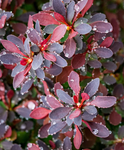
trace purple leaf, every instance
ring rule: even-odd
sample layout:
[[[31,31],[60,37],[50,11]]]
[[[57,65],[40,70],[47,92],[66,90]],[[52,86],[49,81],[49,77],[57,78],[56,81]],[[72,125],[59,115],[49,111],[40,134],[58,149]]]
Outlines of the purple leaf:
[[[30,116],[31,110],[25,107],[21,107],[21,108],[16,109],[16,112],[21,116],[25,118],[30,118]]]
[[[39,54],[34,56],[32,64],[32,68],[35,70],[37,70],[41,65],[43,61],[43,58],[40,52]]]
[[[113,52],[108,48],[97,48],[94,50],[99,57],[104,58],[110,58],[113,54]]]
[[[90,106],[85,106],[84,109],[85,111],[92,115],[97,114],[97,108],[96,110],[95,106],[89,105]]]
[[[66,126],[66,122],[58,121],[60,122],[58,122],[50,127],[49,130],[49,134],[51,135],[55,134],[61,130]]]
[[[67,19],[68,23],[72,23],[71,22],[74,16],[75,11],[74,6],[75,6],[75,2],[73,1],[71,1],[68,6],[67,11]]]
[[[11,149],[12,150],[22,150],[22,149],[19,145],[15,144],[14,144]]]
[[[98,32],[103,33],[107,33],[112,32],[113,28],[111,24],[109,23],[107,23],[102,21],[98,21],[96,22],[95,22],[89,25],[93,26],[92,27],[92,30]]]
[[[78,95],[80,91],[80,85],[79,84],[80,80],[79,76],[76,72],[72,71],[69,75],[68,80],[69,85],[73,91],[74,91],[77,96],[78,96]]]
[[[81,114],[81,111],[78,107],[77,109],[73,111],[69,117],[71,119],[73,119],[77,117]]]
[[[56,57],[56,61],[54,62],[57,66],[62,67],[66,67],[67,65],[67,64],[66,60],[59,55],[54,53],[52,54]]]
[[[107,70],[114,71],[117,69],[117,65],[113,62],[109,61],[110,62],[105,62],[102,64]]]
[[[35,29],[31,28],[28,30],[27,29],[27,34],[31,41],[32,42],[37,45],[40,44],[41,40],[41,38],[37,31]]]
[[[118,132],[118,136],[121,140],[122,139],[124,138],[124,125],[122,126],[120,126]]]
[[[66,103],[73,105],[74,103],[72,99],[67,93],[60,89],[57,90],[57,96],[60,98],[58,99]]]
[[[100,108],[108,108],[113,106],[116,102],[116,97],[112,96],[97,96],[94,100],[90,102],[90,104],[96,106]]]
[[[64,6],[62,2],[60,1],[62,0],[53,0],[53,7],[54,11],[60,14],[65,17],[66,17],[66,11]]]
[[[63,146],[63,150],[71,150],[72,148],[72,144],[69,138],[70,137],[65,137],[64,140]]]
[[[25,54],[25,51],[22,40],[21,40],[17,37],[13,35],[8,35],[7,38],[7,40],[11,41],[13,43],[19,48],[21,52]]]
[[[88,21],[88,23],[90,23],[98,21],[105,21],[106,17],[105,14],[101,13],[97,13],[91,17]]]
[[[93,120],[97,115],[97,111],[96,114],[91,115],[91,114],[86,111],[84,111],[82,115],[82,119],[86,121],[90,121]]]
[[[50,106],[50,107],[56,109],[54,108],[62,107],[62,105],[56,98],[51,95],[47,95],[46,99],[47,98],[46,100]]]
[[[100,61],[96,60],[90,60],[89,62],[88,60],[88,64],[90,67],[97,68],[101,68],[102,65]]]
[[[82,39],[80,35],[76,35],[74,38],[74,39],[76,43],[77,49],[80,50],[83,48],[83,43]]]
[[[94,122],[89,122],[89,125],[91,129],[91,132],[96,136],[101,138],[105,138],[109,136],[110,134],[110,133],[106,126],[105,125]]]
[[[53,43],[49,45],[47,49],[48,50],[51,52],[55,52],[59,54],[60,53],[63,51],[63,46],[58,43]]]
[[[7,65],[11,64],[12,64],[12,65],[20,62],[21,60],[21,58],[16,56],[16,55],[9,53],[7,53],[0,56],[1,63],[2,62],[5,64],[9,64]]]
[[[58,89],[63,90],[63,86],[59,83],[61,82],[58,82],[54,84],[54,92],[57,96],[57,93],[56,93]]]
[[[33,83],[33,79],[30,79],[26,81],[23,85],[21,89],[21,94],[27,93],[28,91],[31,87]]]
[[[68,115],[68,114],[71,110],[73,108],[67,107],[59,107],[55,109],[50,113],[49,117],[52,119],[61,119]]]
[[[66,42],[65,43],[65,47],[64,52],[65,56],[69,58],[73,56],[76,50],[76,44],[73,38],[69,39],[68,38]]]
[[[48,25],[44,28],[44,32],[48,34],[52,34],[54,30],[57,26],[58,25],[50,24],[52,25]]]
[[[44,125],[39,129],[38,134],[40,138],[47,138],[48,136],[48,130],[51,124],[49,123],[45,125]]]
[[[27,38],[24,43],[24,47],[27,54],[30,55],[30,48],[29,43],[29,39]]]
[[[17,16],[17,20],[23,22],[27,23],[30,15],[34,15],[36,13],[34,12],[26,12],[28,13],[24,13],[18,17]]]
[[[106,82],[106,84],[110,85],[116,83],[116,81],[115,77],[107,75],[107,77],[106,75],[103,79],[104,82]]]
[[[22,83],[25,78],[24,73],[24,71],[23,71],[19,73],[14,77],[13,81],[13,85],[14,89],[15,89]]]
[[[89,25],[85,23],[81,24],[76,27],[75,28],[76,31],[80,34],[84,35],[89,33],[92,29],[93,28]]]
[[[115,43],[111,45],[110,48],[113,52],[115,54],[122,46],[123,48],[123,44],[120,42],[113,42]]]
[[[38,144],[40,148],[41,147],[45,150],[50,150],[44,142],[40,140],[38,140]]]
[[[98,88],[100,83],[99,78],[97,78],[88,83],[84,90],[84,93],[87,93],[91,98],[98,90]]]
[[[39,69],[35,70],[36,74],[39,79],[44,79],[45,77],[44,70],[43,72],[42,68],[37,68]]]
[[[25,68],[27,66],[21,66],[23,65],[19,64],[15,67],[14,68],[12,71],[11,76],[14,77],[20,72],[22,72]]]
[[[1,139],[4,135],[6,131],[6,124],[1,124],[0,127],[0,137]]]
[[[77,116],[79,117],[74,118],[74,124],[78,126],[81,126],[82,122],[82,115]]]
[[[118,84],[114,87],[113,94],[114,96],[119,97],[123,96],[124,94],[124,88],[122,84]]]
[[[60,74],[61,74],[62,70],[63,69],[55,64],[53,64],[52,67],[47,69],[46,71],[47,73],[52,75],[57,76]]]

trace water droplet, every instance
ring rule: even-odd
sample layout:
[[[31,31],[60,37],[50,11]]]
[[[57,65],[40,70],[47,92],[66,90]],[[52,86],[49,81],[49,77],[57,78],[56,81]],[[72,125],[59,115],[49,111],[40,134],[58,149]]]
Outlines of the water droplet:
[[[98,129],[93,129],[92,133],[96,135],[98,134]]]

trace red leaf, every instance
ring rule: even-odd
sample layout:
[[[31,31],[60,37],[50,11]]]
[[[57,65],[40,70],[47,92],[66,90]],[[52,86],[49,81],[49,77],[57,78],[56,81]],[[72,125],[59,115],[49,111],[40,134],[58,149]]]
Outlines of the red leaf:
[[[62,37],[63,38],[66,32],[66,30],[67,26],[63,24],[60,25],[54,29],[51,40],[51,42],[59,41]]]
[[[3,15],[0,20],[0,28],[3,28],[5,24],[7,16],[5,15]]]
[[[15,89],[22,83],[25,78],[24,73],[24,71],[23,71],[19,73],[14,77],[13,81],[13,85],[14,89]]]
[[[93,0],[88,0],[88,1],[81,13],[82,13],[82,18],[84,15],[92,5],[93,4]]]
[[[51,61],[55,62],[56,60],[56,58],[53,54],[46,52],[43,51],[44,57],[46,59],[50,61]]]
[[[71,63],[73,68],[76,69],[84,65],[85,63],[85,54],[78,54],[74,56]]]
[[[80,82],[79,76],[76,72],[72,71],[69,75],[68,80],[69,85],[78,97],[79,91],[80,93],[80,89],[79,80]]]
[[[5,134],[4,138],[7,138],[11,136],[12,135],[12,131],[11,127],[9,127]]]
[[[29,15],[28,25],[28,29],[29,29],[34,27],[32,17],[33,16]]]
[[[37,145],[33,143],[28,143],[27,147],[28,145],[28,150],[41,150],[38,145]]]
[[[78,107],[76,110],[72,112],[72,114],[68,117],[71,119],[78,117],[81,113],[80,109]]]
[[[46,95],[49,95],[50,94],[49,89],[46,82],[44,81],[42,81],[44,86],[44,91]]]
[[[111,124],[116,126],[117,125],[121,122],[122,118],[120,114],[119,114],[114,110],[113,110],[110,115],[109,117],[109,121]]]
[[[56,20],[60,22],[68,25],[66,22],[65,18],[60,14],[56,12],[54,12],[54,16]]]
[[[76,134],[74,138],[74,145],[76,149],[79,149],[82,142],[82,135],[80,131],[76,125],[75,124],[76,130]]]
[[[12,26],[14,30],[15,33],[20,34],[25,34],[26,30],[27,30],[27,26],[23,23],[15,23],[13,24],[12,25]]]
[[[36,119],[42,119],[48,115],[48,114],[52,111],[45,108],[41,107],[35,109],[30,113],[30,117]]]
[[[72,29],[70,33],[68,38],[70,39],[74,37],[79,33],[77,32]]]
[[[0,42],[1,42],[5,49],[13,53],[17,53],[21,55],[25,56],[17,47],[16,45],[11,42],[7,40],[1,40]]]
[[[32,16],[33,20],[36,21],[38,20],[40,24],[41,25],[45,26],[53,24],[59,25],[59,22],[56,21],[53,16],[48,13],[43,12],[39,12],[41,13],[38,13]]]
[[[107,37],[100,45],[100,46],[104,47],[108,47],[106,48],[110,47],[113,41],[113,38],[111,37]]]

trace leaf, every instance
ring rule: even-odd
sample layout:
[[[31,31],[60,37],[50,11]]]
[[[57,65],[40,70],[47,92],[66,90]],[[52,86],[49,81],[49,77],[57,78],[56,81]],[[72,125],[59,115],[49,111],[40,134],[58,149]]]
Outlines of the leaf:
[[[40,36],[36,30],[32,28],[31,28],[27,30],[27,34],[29,38],[31,41],[32,42],[37,45],[39,45],[40,44],[42,40]]]
[[[58,25],[50,24],[52,25],[48,25],[44,28],[44,32],[48,34],[52,34],[54,30],[57,26]]]
[[[64,52],[65,56],[69,58],[73,56],[76,50],[76,44],[73,38],[71,39],[67,39],[67,41],[65,43],[65,47]]]
[[[116,102],[116,97],[112,96],[97,96],[94,100],[90,102],[90,104],[96,106],[100,108],[108,108],[113,106]]]
[[[89,105],[90,106],[85,106],[84,109],[85,111],[92,115],[97,114],[97,108],[96,110],[95,106]]]
[[[15,55],[11,53],[7,53],[2,55],[1,54],[0,59],[2,63],[10,65],[11,63],[11,65],[19,63],[21,60],[21,58],[16,56],[17,55]]]
[[[72,148],[72,144],[69,138],[70,137],[65,137],[64,140],[63,146],[63,150],[71,150]]]
[[[109,37],[105,38],[105,40],[100,44],[101,48],[103,46],[104,47],[108,47],[106,48],[110,47],[113,42],[113,38],[112,37]]]
[[[17,47],[17,46],[10,41],[6,40],[2,40],[0,41],[5,48],[7,50],[13,53],[17,53],[23,56],[25,56]]]
[[[46,144],[42,141],[38,139],[38,143],[39,147],[41,147],[45,150],[50,150]]]
[[[88,123],[90,127],[91,128],[89,128],[94,135],[101,138],[105,138],[109,136],[110,134],[110,133],[106,126],[105,125],[94,122],[90,122]]]
[[[48,133],[49,131],[50,136],[51,135],[55,134],[61,130],[66,126],[66,122],[58,121],[60,122],[58,122],[50,127]]]
[[[58,43],[53,43],[49,45],[47,49],[48,50],[51,52],[55,52],[59,54],[60,53],[63,51],[63,45],[61,45]]]
[[[48,103],[50,107],[56,109],[54,108],[62,107],[62,105],[56,98],[51,95],[47,95],[46,100]]]
[[[27,146],[28,146],[28,150],[40,150],[39,146],[33,143],[28,143]]]
[[[64,91],[60,89],[56,89],[58,90],[56,91],[57,93],[58,98],[59,96],[59,100],[60,100],[66,103],[73,105],[74,103],[71,97]]]
[[[67,64],[66,60],[59,55],[55,53],[52,54],[56,57],[56,61],[54,62],[57,66],[62,67],[66,67],[67,65]]]
[[[37,68],[39,69],[35,70],[36,74],[39,79],[44,79],[45,77],[44,70],[43,72],[42,68]]]
[[[51,61],[55,62],[56,60],[56,58],[52,53],[46,52],[43,51],[44,57],[46,59],[50,61]]]
[[[124,88],[122,84],[118,84],[114,87],[113,94],[113,95],[117,97],[122,97],[120,96],[124,95]]]
[[[66,27],[67,29],[66,25],[62,24],[60,25],[53,30],[52,39],[51,37],[51,42],[53,42],[53,43],[60,40],[63,36],[64,38],[64,36],[66,32]]]
[[[59,22],[55,20],[53,16],[48,13],[44,12],[39,12],[41,13],[34,14],[32,17],[35,22],[38,20],[40,24],[41,25],[45,26],[53,24],[58,25],[59,25]]]
[[[29,15],[28,22],[28,29],[29,29],[34,27],[32,17],[33,16]]]
[[[11,150],[18,150],[16,149],[21,150],[23,149],[19,146],[20,145],[15,144],[13,144],[13,147],[12,145]]]
[[[121,42],[117,42],[113,41],[115,42],[110,46],[110,48],[115,55],[116,51],[117,53],[119,49],[123,47],[123,44]]]
[[[36,70],[40,67],[43,62],[43,58],[40,52],[39,54],[35,55],[33,59],[32,66],[33,69]]]
[[[59,89],[63,90],[63,86],[58,82],[54,84],[54,92],[57,96],[57,90]]]
[[[13,86],[15,90],[22,82],[23,82],[25,78],[24,73],[24,71],[23,71],[19,73],[14,77],[13,82]]]
[[[92,115],[86,111],[84,111],[82,115],[82,119],[86,121],[92,121],[97,115],[97,111],[96,113]]]
[[[52,67],[47,69],[46,71],[47,73],[52,75],[57,76],[62,72],[62,68],[58,66],[55,64],[53,64]]]
[[[111,71],[115,71],[117,69],[117,65],[113,62],[109,61],[110,62],[104,62],[102,65],[107,69]]]
[[[82,117],[81,113],[78,117],[74,118],[74,124],[78,126],[81,126],[82,124]]]
[[[88,21],[88,23],[92,23],[98,21],[105,21],[106,17],[106,15],[102,13],[97,13],[91,17]]]
[[[61,83],[61,84],[65,83],[68,79],[68,76],[72,70],[72,67],[70,66],[66,66],[68,67],[63,68],[63,70],[61,74],[56,77],[56,81]]]
[[[83,9],[81,13],[83,18],[84,15],[92,5],[93,4],[93,0],[88,0],[88,1]]]
[[[116,143],[115,147],[113,148],[116,150],[124,150],[124,146],[123,143]]]
[[[96,32],[105,33],[107,33],[112,32],[113,28],[111,24],[109,23],[107,23],[102,21],[98,21],[90,24],[92,26],[92,30]]]
[[[116,83],[116,79],[112,76],[107,75],[107,77],[106,75],[103,79],[104,82],[106,82],[106,84],[110,85]]]
[[[84,35],[89,33],[92,29],[92,28],[89,24],[83,23],[74,28],[78,33]]]
[[[69,75],[68,80],[69,85],[73,91],[74,91],[77,96],[79,95],[80,89],[80,85],[79,84],[80,80],[79,76],[76,72],[72,71]]]
[[[69,117],[71,119],[73,119],[77,117],[81,114],[81,112],[79,108],[77,108],[77,109],[73,111]]]
[[[59,107],[55,109],[50,113],[49,117],[52,119],[61,119],[68,115],[68,114],[71,110],[73,108],[67,107]]]
[[[21,116],[25,118],[30,118],[30,116],[31,110],[25,107],[21,107],[17,109],[16,108],[16,112]]]
[[[66,25],[67,24],[65,19],[64,16],[63,17],[60,13],[54,12],[54,16],[57,21]]]
[[[30,113],[30,117],[36,119],[42,119],[48,115],[48,114],[52,111],[45,108],[41,107],[35,109]]]
[[[17,37],[13,35],[8,35],[7,38],[7,40],[11,41],[13,43],[19,48],[21,52],[25,54],[25,51],[24,46],[22,40]]]
[[[113,110],[110,115],[109,118],[109,122],[113,125],[115,126],[120,124],[122,119],[121,115],[119,114],[114,110]]]
[[[73,68],[76,69],[77,69],[84,65],[85,63],[85,54],[78,54],[74,56],[71,63]]]
[[[68,6],[67,11],[67,19],[68,23],[71,23],[74,16],[75,11],[74,6],[75,6],[75,2],[73,1],[71,1]]]
[[[65,17],[66,17],[66,11],[64,6],[62,2],[60,1],[62,0],[53,0],[53,7],[54,11],[60,14]]]
[[[3,15],[0,20],[0,29],[4,27],[6,20],[7,16],[5,15]]]
[[[94,50],[99,57],[104,58],[110,58],[113,54],[113,52],[108,48],[104,48],[100,47],[102,48],[97,48]]]
[[[47,138],[48,136],[48,130],[51,125],[51,123],[47,123],[49,124],[44,125],[39,129],[38,134],[40,138]]]
[[[25,34],[26,30],[27,30],[27,26],[23,23],[13,23],[12,25],[13,29],[16,34]]]
[[[33,79],[30,79],[26,81],[23,85],[21,89],[21,94],[27,93],[28,91],[31,87],[33,83]]]
[[[75,148],[78,149],[80,148],[82,141],[82,135],[77,125],[75,125],[76,129],[76,134],[73,141],[74,143]]]
[[[98,89],[100,82],[99,78],[97,78],[88,83],[84,90],[84,93],[87,93],[91,98],[98,90]]]
[[[118,132],[118,136],[121,140],[122,139],[124,138],[124,125],[122,126],[120,126]]]
[[[88,64],[90,67],[97,68],[101,68],[102,65],[100,61],[96,60],[90,60],[89,62],[88,60]]]

